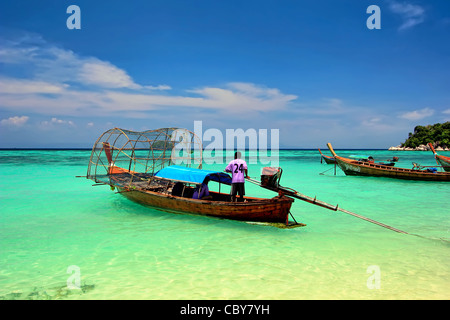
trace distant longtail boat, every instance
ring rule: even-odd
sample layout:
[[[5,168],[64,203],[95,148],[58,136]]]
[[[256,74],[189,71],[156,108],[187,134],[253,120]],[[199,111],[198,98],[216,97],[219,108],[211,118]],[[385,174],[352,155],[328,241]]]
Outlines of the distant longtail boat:
[[[341,157],[336,154],[329,142],[327,145],[337,162],[337,165],[343,170],[346,175],[368,176],[379,177],[384,177],[401,179],[412,180],[435,181],[450,181],[450,172],[441,172],[431,169],[433,168],[422,169],[426,168],[413,163],[413,169],[400,168],[362,161]]]
[[[320,154],[321,154],[321,164],[323,159],[323,162],[324,160],[326,164],[335,164],[336,162],[335,158],[331,156],[324,155],[321,151],[320,148],[318,149]]]

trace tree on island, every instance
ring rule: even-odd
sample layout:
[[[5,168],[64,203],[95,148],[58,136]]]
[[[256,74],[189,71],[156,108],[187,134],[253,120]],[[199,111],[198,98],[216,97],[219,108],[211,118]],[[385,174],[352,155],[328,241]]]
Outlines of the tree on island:
[[[426,145],[430,142],[432,143],[434,148],[440,147],[445,148],[450,147],[450,122],[448,121],[444,123],[437,123],[432,125],[422,126],[419,125],[414,128],[414,133],[409,133],[409,135],[405,142],[400,147],[409,148],[416,148],[422,145]]]

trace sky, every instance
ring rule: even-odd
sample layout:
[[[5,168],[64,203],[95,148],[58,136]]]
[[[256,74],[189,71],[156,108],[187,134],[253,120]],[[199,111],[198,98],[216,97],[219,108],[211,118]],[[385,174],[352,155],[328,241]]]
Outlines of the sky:
[[[325,148],[329,141],[336,148],[388,148],[404,142],[415,126],[450,121],[450,0],[318,0],[314,1],[274,0],[190,0],[102,1],[70,0],[9,0],[0,2],[0,148],[90,148],[104,131],[116,127],[138,131],[168,127],[194,128],[194,121],[201,121],[203,130],[218,129],[225,134],[226,129],[279,130],[279,148]],[[74,4],[80,9],[79,20],[70,9]],[[379,15],[367,10],[370,5],[379,6]],[[379,23],[379,28],[368,28],[368,21]],[[79,29],[71,28],[75,23],[79,23]]]

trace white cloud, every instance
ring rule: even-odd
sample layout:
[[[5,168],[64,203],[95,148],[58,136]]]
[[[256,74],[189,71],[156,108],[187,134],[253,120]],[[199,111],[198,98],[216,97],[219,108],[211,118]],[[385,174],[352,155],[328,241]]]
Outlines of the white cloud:
[[[144,88],[152,90],[171,90],[172,88],[170,86],[166,85],[159,85],[155,86],[144,86]]]
[[[155,110],[163,110],[167,112],[167,108],[185,108],[187,112],[192,112],[191,108],[197,108],[228,112],[238,112],[243,113],[279,110],[284,109],[289,103],[297,98],[295,95],[286,95],[273,88],[263,88],[254,84],[248,84],[249,91],[237,90],[230,86],[226,85],[222,88],[216,87],[206,87],[187,91],[196,95],[168,95],[147,93],[127,92],[112,90],[102,90],[98,91],[80,90],[70,87],[55,87],[54,94],[48,95],[51,90],[44,86],[30,86],[30,89],[23,93],[20,92],[21,80],[13,79],[8,93],[0,91],[0,105],[3,109],[26,112],[35,112],[48,115],[85,116],[109,116],[134,117],[132,111],[140,111],[139,116],[143,116],[143,112]],[[28,85],[28,80],[23,80],[24,85]],[[257,95],[255,90],[259,91]]]
[[[24,125],[29,119],[29,117],[27,116],[16,116],[6,119],[2,119],[0,122],[1,125],[14,126],[19,127]]]
[[[448,109],[447,109],[441,112],[444,114],[443,120],[444,122],[449,121],[450,121],[450,108]]]
[[[82,57],[71,51],[54,46],[37,37],[39,41],[31,41],[32,36],[19,40],[7,42],[0,52],[0,62],[16,68],[22,73],[31,74],[27,79],[3,76],[0,80],[0,108],[9,110],[38,113],[53,116],[103,116],[144,117],[148,111],[175,108],[179,111],[185,110],[191,113],[193,108],[226,112],[238,112],[242,113],[277,110],[284,108],[298,96],[281,93],[279,89],[266,87],[252,83],[232,82],[219,87],[206,86],[189,90],[183,95],[163,94],[172,88],[168,85],[138,85],[127,72],[109,62],[93,57]]]
[[[399,28],[400,31],[408,29],[413,27],[421,23],[425,20],[425,9],[421,6],[404,2],[401,3],[396,1],[389,1],[389,7],[392,12],[401,16],[403,22]]]
[[[366,118],[362,120],[361,124],[358,129],[360,130],[364,130],[365,134],[374,135],[387,134],[398,131],[401,131],[402,124],[398,123],[400,121],[394,121],[387,116],[378,114],[377,116],[370,115]]]
[[[78,75],[80,82],[94,85],[107,88],[122,88],[139,89],[143,87],[137,84],[136,84],[128,74],[123,70],[115,66],[108,62],[101,61],[96,59],[90,59],[87,62],[83,63],[80,71]]]
[[[33,74],[35,81],[40,81],[52,83],[76,83],[82,86],[96,86],[104,88],[116,88],[143,89],[142,85],[135,83],[126,71],[106,61],[103,61],[94,57],[86,57],[78,55],[70,50],[64,49],[45,42],[39,35],[28,34],[15,40],[10,40],[0,39],[2,43],[2,47],[0,50],[0,63],[9,64],[18,68],[26,69],[27,74]]]
[[[54,117],[49,121],[42,121],[41,124],[42,126],[47,127],[51,127],[57,125],[63,125],[71,127],[75,127],[74,121],[58,119],[55,117]]]
[[[50,83],[43,81],[30,80],[24,79],[4,78],[0,78],[0,93],[9,94],[18,94],[41,93],[47,93],[51,94],[60,93],[69,86],[65,84],[56,84]]]
[[[322,98],[323,102],[321,103],[319,108],[317,108],[316,112],[322,114],[331,115],[342,114],[347,112],[351,109],[354,109],[349,106],[345,106],[343,101],[341,99],[335,98]]]
[[[324,117],[349,116],[353,116],[357,115],[361,113],[361,107],[351,105],[343,100],[338,98],[333,98],[326,97],[317,99],[301,102],[303,103],[297,103],[297,107],[295,110],[291,110],[292,113],[299,114],[303,116],[307,115],[312,116]]]
[[[399,115],[399,117],[404,119],[413,121],[418,120],[420,120],[424,118],[432,116],[434,114],[434,110],[429,108],[422,108],[424,109],[416,110],[412,111],[403,113]]]
[[[277,88],[268,88],[251,83],[228,83],[225,88],[207,87],[189,91],[203,96],[196,106],[220,109],[232,112],[265,111],[279,110],[282,109],[290,102],[298,98],[296,97],[298,96],[282,94]]]

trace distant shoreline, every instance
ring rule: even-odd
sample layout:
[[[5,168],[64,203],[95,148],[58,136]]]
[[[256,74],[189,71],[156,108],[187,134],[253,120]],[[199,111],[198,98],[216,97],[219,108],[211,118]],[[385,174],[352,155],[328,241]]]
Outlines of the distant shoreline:
[[[397,147],[392,146],[387,150],[392,151],[431,151],[431,148],[427,145],[421,145],[415,148],[405,147],[401,147],[400,145],[396,146]],[[446,148],[438,147],[434,149],[437,151],[450,151],[450,149]]]
[[[7,148],[0,148],[0,151],[91,151],[93,148],[57,148],[59,147],[51,148],[47,148],[43,147],[43,148],[36,147],[24,148],[20,147],[16,148],[11,148],[5,147]],[[387,149],[383,148],[338,148],[334,150],[349,151],[365,150],[380,151],[386,150],[391,151],[430,151],[430,149],[423,148],[417,147],[419,148],[404,148],[399,146],[395,147],[393,146]],[[278,148],[279,151],[297,150],[306,151],[317,151],[317,148]],[[434,149],[437,151],[450,151],[450,149],[446,148],[444,149],[440,147]],[[246,151],[258,151],[253,149],[246,149]]]

